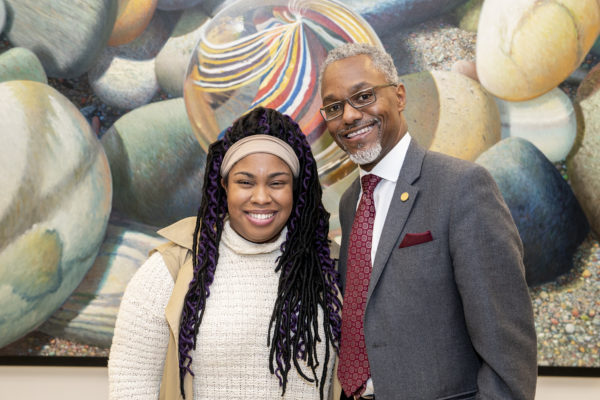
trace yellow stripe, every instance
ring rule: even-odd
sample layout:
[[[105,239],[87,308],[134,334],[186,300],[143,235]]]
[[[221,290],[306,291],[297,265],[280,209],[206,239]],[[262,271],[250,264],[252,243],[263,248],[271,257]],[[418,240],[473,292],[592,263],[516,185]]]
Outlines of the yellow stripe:
[[[298,67],[296,60],[298,59],[299,53],[300,40],[298,38],[300,30],[297,28],[293,34],[292,41],[292,54],[287,67],[283,70],[284,79],[276,90],[268,97],[263,100],[260,104],[269,104],[281,94],[288,86],[291,82],[291,78],[295,69]],[[276,68],[274,68],[266,79],[262,83],[258,91],[266,87],[272,86],[276,83],[278,76],[276,78],[274,75]],[[281,54],[279,58],[284,57],[288,52]],[[286,63],[285,59],[280,62]],[[276,65],[281,64],[278,61]]]

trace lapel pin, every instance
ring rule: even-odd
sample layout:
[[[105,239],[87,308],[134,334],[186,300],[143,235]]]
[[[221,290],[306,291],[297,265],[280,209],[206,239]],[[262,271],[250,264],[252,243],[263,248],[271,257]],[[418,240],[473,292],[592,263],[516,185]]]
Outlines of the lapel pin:
[[[406,202],[408,200],[409,196],[408,192],[403,192],[400,197],[400,199],[402,202]]]

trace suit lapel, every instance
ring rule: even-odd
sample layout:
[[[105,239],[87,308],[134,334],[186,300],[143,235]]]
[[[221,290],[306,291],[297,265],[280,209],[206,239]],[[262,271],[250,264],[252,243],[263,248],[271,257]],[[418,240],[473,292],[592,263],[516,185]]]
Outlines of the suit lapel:
[[[340,248],[340,258],[338,267],[338,271],[340,274],[340,283],[343,293],[345,286],[347,266],[347,259],[349,239],[351,232],[352,226],[356,212],[357,203],[360,192],[360,179],[356,179],[347,190],[340,204],[340,221],[342,229],[342,240]]]
[[[398,178],[391,203],[385,221],[379,242],[374,262],[369,285],[367,297],[367,303],[380,277],[404,227],[418,194],[418,187],[411,185],[420,177],[421,168],[425,152],[414,140],[411,140],[405,159]],[[408,199],[402,202],[401,197],[403,193],[408,193]]]

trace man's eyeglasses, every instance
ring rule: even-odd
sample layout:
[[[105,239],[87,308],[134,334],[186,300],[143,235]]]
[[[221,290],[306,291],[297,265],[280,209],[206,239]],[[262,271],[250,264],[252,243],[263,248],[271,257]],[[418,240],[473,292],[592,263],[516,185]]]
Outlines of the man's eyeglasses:
[[[327,122],[341,116],[344,111],[344,104],[346,102],[356,109],[359,109],[375,102],[376,100],[375,89],[392,86],[397,86],[397,84],[392,83],[377,85],[360,91],[343,100],[334,102],[320,108],[321,115]]]

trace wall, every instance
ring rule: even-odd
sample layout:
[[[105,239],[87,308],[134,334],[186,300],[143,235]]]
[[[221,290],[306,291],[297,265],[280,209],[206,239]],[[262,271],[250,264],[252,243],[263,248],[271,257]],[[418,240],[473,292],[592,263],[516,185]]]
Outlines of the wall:
[[[16,399],[23,400],[79,400],[83,398],[87,400],[104,400],[108,399],[107,374],[107,369],[102,367],[20,367],[0,366],[0,400]],[[538,381],[537,400],[600,400],[600,378],[540,377]]]

